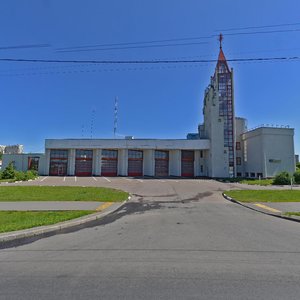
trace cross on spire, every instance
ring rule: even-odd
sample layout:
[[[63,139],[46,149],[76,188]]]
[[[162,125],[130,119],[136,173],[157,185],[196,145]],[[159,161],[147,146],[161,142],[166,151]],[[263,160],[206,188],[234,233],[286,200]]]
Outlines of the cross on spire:
[[[221,32],[218,39],[220,43],[220,49],[222,49],[222,47],[223,35]]]

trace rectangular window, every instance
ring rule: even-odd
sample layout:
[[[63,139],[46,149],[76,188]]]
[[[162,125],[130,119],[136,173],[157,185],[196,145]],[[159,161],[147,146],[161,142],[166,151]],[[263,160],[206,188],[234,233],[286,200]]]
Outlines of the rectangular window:
[[[249,173],[247,171],[245,174],[245,177],[249,177]]]
[[[28,157],[28,170],[33,170],[38,171],[39,165],[39,157]]]
[[[201,165],[200,168],[200,172],[203,173],[203,165]]]
[[[203,158],[203,150],[201,150],[200,153],[200,158]]]
[[[236,142],[236,150],[241,150],[241,143],[240,142]]]
[[[237,165],[241,165],[241,157],[236,157],[236,163]]]
[[[255,173],[251,172],[250,176],[253,178],[255,178]]]
[[[237,173],[237,177],[241,177],[242,175],[242,173],[238,172]]]

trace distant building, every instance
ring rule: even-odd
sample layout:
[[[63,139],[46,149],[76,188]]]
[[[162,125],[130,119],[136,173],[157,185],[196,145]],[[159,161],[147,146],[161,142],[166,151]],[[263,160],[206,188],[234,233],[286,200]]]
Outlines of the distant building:
[[[16,144],[18,145],[0,145],[0,153],[7,154],[19,154],[23,153],[24,148],[23,145]]]
[[[17,168],[30,168],[33,157],[38,163],[39,174],[64,176],[68,175],[85,176],[177,176],[188,177],[203,176],[216,178],[225,177],[272,177],[282,171],[295,172],[294,129],[286,127],[262,126],[252,130],[247,130],[247,119],[235,117],[233,69],[229,69],[222,47],[222,40],[220,36],[220,49],[215,71],[205,92],[203,107],[204,123],[199,125],[197,133],[191,133],[187,135],[187,139],[136,139],[130,138],[122,139],[46,139],[45,144],[45,154],[4,155],[3,160],[4,167],[10,161],[14,161]]]
[[[299,155],[295,155],[295,161],[298,165],[299,161]]]

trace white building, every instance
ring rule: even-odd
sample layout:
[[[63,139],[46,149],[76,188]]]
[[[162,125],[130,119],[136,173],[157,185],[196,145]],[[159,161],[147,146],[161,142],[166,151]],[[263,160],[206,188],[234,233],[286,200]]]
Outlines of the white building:
[[[262,127],[248,131],[245,118],[235,118],[234,103],[233,69],[229,69],[220,41],[220,51],[215,71],[205,92],[203,109],[204,121],[198,128],[198,133],[188,134],[187,139],[49,139],[45,140],[45,154],[3,155],[3,167],[13,160],[17,169],[32,168],[38,169],[40,174],[46,175],[105,176],[172,176],[193,177],[197,176],[214,177],[274,177],[278,172],[287,171],[291,173],[295,172],[294,129],[286,128]],[[32,166],[33,156],[35,160]]]

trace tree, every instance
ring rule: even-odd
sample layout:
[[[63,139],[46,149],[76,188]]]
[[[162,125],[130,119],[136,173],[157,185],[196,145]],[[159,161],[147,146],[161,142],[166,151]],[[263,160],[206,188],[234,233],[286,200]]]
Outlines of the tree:
[[[2,175],[2,179],[14,179],[15,177],[15,171],[14,167],[13,162],[10,162],[7,167],[3,170]]]
[[[294,179],[296,184],[300,184],[300,169],[298,169],[294,174]]]
[[[278,174],[277,174],[274,179],[273,184],[276,185],[289,185],[291,182],[291,177],[289,173],[287,172],[282,172]]]

